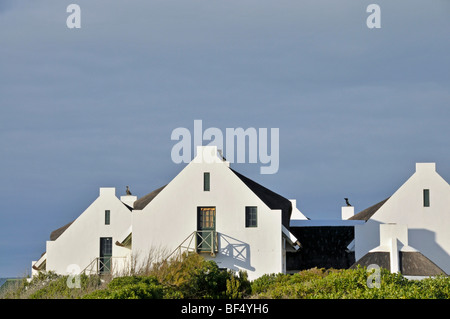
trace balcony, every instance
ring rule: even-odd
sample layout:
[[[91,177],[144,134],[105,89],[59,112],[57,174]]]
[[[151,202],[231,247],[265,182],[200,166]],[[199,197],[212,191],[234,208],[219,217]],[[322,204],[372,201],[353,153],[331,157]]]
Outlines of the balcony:
[[[209,253],[214,258],[218,250],[218,233],[213,230],[203,230],[201,231],[194,231],[165,259],[169,259],[173,257],[180,258],[184,252],[205,253]]]

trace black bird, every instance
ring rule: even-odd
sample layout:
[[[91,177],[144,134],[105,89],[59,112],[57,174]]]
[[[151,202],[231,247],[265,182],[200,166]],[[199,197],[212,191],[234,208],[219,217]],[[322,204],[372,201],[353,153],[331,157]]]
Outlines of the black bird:
[[[353,206],[349,203],[348,199],[349,198],[344,198],[346,202],[347,206]]]
[[[128,195],[132,195],[132,194],[129,189],[129,186],[126,186],[126,194]]]

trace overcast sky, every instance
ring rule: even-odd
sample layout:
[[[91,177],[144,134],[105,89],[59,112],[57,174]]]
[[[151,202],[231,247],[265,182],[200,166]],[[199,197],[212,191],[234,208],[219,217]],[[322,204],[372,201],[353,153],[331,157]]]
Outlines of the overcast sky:
[[[438,172],[450,182],[450,60],[450,0],[397,1],[191,0],[133,0],[129,1],[83,0],[62,1],[0,0],[0,228],[0,276],[22,276],[30,271],[31,261],[39,258],[52,231],[78,217],[98,196],[99,186],[117,187],[117,196],[123,195],[127,184],[135,195],[141,196],[169,182],[186,165],[172,163],[171,150],[176,142],[170,139],[173,130],[181,126],[193,130],[194,119],[202,120],[203,128],[280,128],[280,169],[274,175],[260,175],[260,164],[231,164],[234,169],[288,198],[297,200],[299,209],[311,219],[338,218],[345,197],[349,197],[357,212],[391,195],[414,171],[416,162],[436,162]],[[72,2],[81,6],[81,29],[68,29],[66,6]],[[373,2],[381,7],[381,29],[368,29],[366,7]]]

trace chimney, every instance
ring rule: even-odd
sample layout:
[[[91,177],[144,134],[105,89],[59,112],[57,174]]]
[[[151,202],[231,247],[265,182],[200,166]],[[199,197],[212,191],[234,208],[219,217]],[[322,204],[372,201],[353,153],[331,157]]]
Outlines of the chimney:
[[[115,188],[113,187],[101,187],[99,191],[99,195],[102,196],[115,196]]]
[[[222,163],[224,162],[222,158],[219,158],[217,148],[217,146],[197,146],[197,154],[195,158],[194,157],[193,162],[198,163]]]
[[[341,208],[341,216],[342,220],[346,220],[353,216],[354,216],[354,207],[352,206],[344,206],[342,207]]]
[[[436,172],[436,163],[416,163],[416,173],[431,173]]]
[[[380,224],[380,246],[384,247],[390,254],[390,269],[391,273],[400,272],[400,267],[399,252],[401,248],[408,245],[408,230],[406,225],[388,224]]]
[[[123,195],[125,196],[121,196],[120,199],[123,203],[131,207],[132,208],[134,208],[134,203],[137,199],[137,196],[131,195]]]

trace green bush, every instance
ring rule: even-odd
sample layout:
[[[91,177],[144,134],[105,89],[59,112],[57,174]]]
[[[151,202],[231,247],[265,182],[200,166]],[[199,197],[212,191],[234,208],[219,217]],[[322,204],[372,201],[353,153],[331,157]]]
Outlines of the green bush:
[[[83,298],[98,299],[134,299],[157,298],[177,299],[184,298],[206,299],[229,298],[243,298],[251,293],[251,287],[245,272],[240,272],[236,275],[230,271],[221,270],[214,261],[207,261],[199,255],[195,254],[183,256],[183,260],[173,260],[169,262],[164,262],[157,265],[150,271],[154,275],[146,276],[135,276],[119,277],[112,280],[105,289],[99,290],[85,296]]]
[[[160,284],[156,278],[152,276],[148,277],[128,276],[130,277],[119,277],[115,278],[108,284],[106,289],[98,290],[83,297],[85,299],[161,299],[164,295],[164,288]]]
[[[37,298],[41,299],[62,298],[114,299],[183,298],[209,299],[226,298],[238,299],[245,298],[261,298],[332,299],[450,299],[450,277],[442,276],[420,280],[408,280],[400,274],[392,274],[386,269],[380,269],[380,288],[369,288],[367,282],[369,275],[366,268],[348,269],[342,270],[313,268],[293,274],[266,274],[251,282],[247,279],[247,272],[236,273],[219,269],[217,264],[212,260],[208,261],[196,254],[189,254],[178,260],[166,261],[156,265],[146,275],[117,277],[106,283],[106,277],[80,275],[81,288],[69,288],[67,281],[69,276],[60,276],[51,272],[39,274],[30,281],[24,280],[18,281],[15,289],[7,292],[2,298]]]
[[[252,282],[252,297],[257,298],[274,298],[278,299],[282,298],[311,299],[433,299],[450,298],[450,279],[446,276],[442,276],[420,280],[409,280],[400,274],[393,274],[385,269],[380,269],[380,287],[368,288],[367,281],[369,274],[366,268],[360,267],[357,269],[335,270],[321,270],[313,269],[305,271],[292,275],[277,274],[267,275],[261,277]]]
[[[181,261],[173,261],[167,266],[166,275],[161,277],[160,281],[171,288],[168,293],[168,297],[176,291],[178,292],[176,297],[183,298],[208,299],[227,298],[231,298],[235,296],[243,297],[250,293],[251,289],[246,273],[241,272],[237,275],[230,271],[221,270],[215,262],[211,260],[207,261],[198,254],[190,254],[185,256]]]

